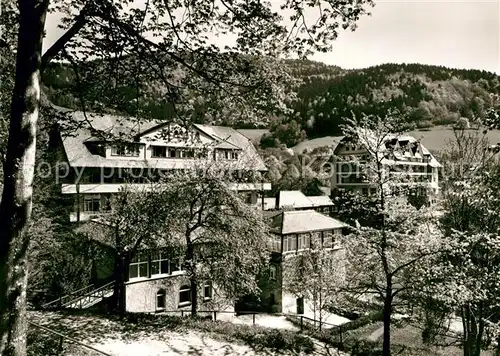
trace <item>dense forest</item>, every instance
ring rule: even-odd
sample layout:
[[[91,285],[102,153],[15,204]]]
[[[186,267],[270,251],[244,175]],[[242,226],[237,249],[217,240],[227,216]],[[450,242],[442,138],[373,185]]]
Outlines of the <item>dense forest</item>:
[[[286,60],[287,69],[294,79],[294,89],[297,93],[297,99],[290,103],[292,113],[287,116],[277,118],[271,115],[258,122],[247,122],[243,119],[233,120],[229,118],[223,123],[238,128],[268,128],[272,133],[263,138],[262,145],[266,147],[284,144],[290,147],[305,139],[330,135],[338,135],[343,118],[363,113],[384,115],[390,109],[397,109],[406,118],[410,128],[424,128],[440,125],[451,124],[461,117],[482,117],[487,109],[493,105],[494,95],[500,93],[500,78],[494,73],[477,70],[450,69],[445,67],[416,64],[386,64],[363,69],[347,70],[317,62],[297,60]],[[78,91],[75,84],[77,79],[70,67],[59,64],[47,69],[44,76],[44,89],[50,100],[57,105],[78,109]],[[169,102],[163,102],[152,97],[142,103],[142,115],[168,120],[174,114]],[[121,111],[129,113],[134,110],[136,104],[131,101],[135,94],[135,90],[132,84],[118,89],[124,104]],[[195,119],[200,122],[210,121],[200,115]],[[104,101],[100,105],[107,105]]]

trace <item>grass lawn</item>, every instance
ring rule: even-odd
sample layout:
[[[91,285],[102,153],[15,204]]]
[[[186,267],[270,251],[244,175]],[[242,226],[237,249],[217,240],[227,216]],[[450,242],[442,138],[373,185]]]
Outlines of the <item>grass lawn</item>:
[[[463,351],[458,347],[453,346],[443,347],[430,347],[422,343],[421,332],[420,328],[410,325],[406,325],[399,327],[395,326],[391,328],[391,340],[393,345],[395,345],[395,349],[399,350],[402,348],[411,348],[411,351],[408,349],[399,354],[403,356],[463,356]],[[372,335],[376,334],[379,329],[383,327],[383,322],[378,322],[376,323],[370,324],[358,329],[350,331],[346,333],[346,339],[369,340]],[[493,356],[493,353],[489,351],[485,351],[480,355],[489,356]],[[382,346],[382,332],[376,340]]]

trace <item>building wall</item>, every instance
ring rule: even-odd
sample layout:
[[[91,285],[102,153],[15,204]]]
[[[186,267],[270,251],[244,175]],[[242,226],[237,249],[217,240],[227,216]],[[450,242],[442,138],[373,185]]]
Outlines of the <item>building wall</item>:
[[[305,314],[313,314],[313,301],[308,299],[306,295],[300,294],[302,295],[294,294],[290,290],[286,290],[286,281],[283,279],[290,274],[282,270],[282,279],[281,277],[282,293],[281,297],[282,305],[282,313],[297,314],[297,299],[303,298],[303,303]],[[335,264],[335,274],[339,279],[339,283],[341,283],[345,277],[346,272],[345,263],[345,250],[342,248],[336,248],[330,250],[334,258]],[[292,255],[288,254],[285,258],[294,258],[300,254]],[[311,317],[310,315],[307,316]]]
[[[162,311],[157,309],[156,304],[156,299],[157,293],[161,290],[165,290],[166,294],[165,303],[165,311],[185,310],[190,311],[191,307],[191,303],[180,304],[179,289],[184,285],[190,285],[189,280],[185,275],[160,278],[150,278],[143,280],[128,282],[126,285],[126,310],[129,312],[140,312],[151,313]],[[223,295],[222,291],[218,290],[216,286],[213,286],[211,300],[204,300],[203,287],[201,284],[198,289],[198,310],[204,310],[208,311],[215,310],[221,310],[234,312],[234,304]]]

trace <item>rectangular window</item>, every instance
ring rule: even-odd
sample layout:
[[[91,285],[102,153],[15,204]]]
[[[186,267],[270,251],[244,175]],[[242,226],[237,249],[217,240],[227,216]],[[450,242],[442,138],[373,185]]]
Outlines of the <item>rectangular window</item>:
[[[152,146],[152,157],[157,158],[163,158],[167,157],[167,149],[166,147],[158,146]]]
[[[148,254],[145,252],[138,252],[134,258],[132,260],[129,266],[129,278],[148,277]]]
[[[89,196],[85,196],[84,199],[83,211],[86,212],[99,212],[100,210],[100,196],[96,195],[91,195]]]
[[[376,195],[377,190],[375,189],[377,188],[370,188],[370,194],[371,196]]]
[[[212,283],[210,282],[206,282],[204,286],[204,298],[205,300],[212,299]]]
[[[368,188],[362,188],[362,195],[364,196],[368,196]]]
[[[325,231],[323,234],[323,247],[326,248],[332,248],[333,246],[333,235],[332,231]]]
[[[169,262],[169,261],[165,253],[160,252],[156,252],[152,254],[151,265],[151,275],[168,274],[170,273]]]
[[[168,148],[168,157],[171,158],[175,158],[176,156],[176,150],[173,148]]]
[[[166,295],[165,291],[162,290],[158,292],[156,298],[156,309],[157,311],[161,311],[165,309],[166,305]]]
[[[231,159],[236,160],[238,159],[238,152],[234,152],[234,150],[231,154]]]
[[[186,304],[191,302],[191,290],[189,286],[187,285],[185,285],[181,287],[179,291],[179,304]]]
[[[181,270],[180,266],[180,262],[179,259],[172,259],[170,263],[170,273],[176,272]]]

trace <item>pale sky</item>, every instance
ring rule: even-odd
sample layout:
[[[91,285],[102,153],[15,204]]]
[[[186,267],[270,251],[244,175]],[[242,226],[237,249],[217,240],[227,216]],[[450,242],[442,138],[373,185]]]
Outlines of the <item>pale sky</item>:
[[[311,59],[347,68],[362,68],[385,63],[417,63],[439,65],[458,68],[481,69],[500,73],[500,0],[478,0],[474,1],[454,0],[449,1],[375,0],[376,6],[371,9],[372,16],[362,18],[358,23],[358,29],[354,32],[341,32],[331,53],[315,54]],[[58,18],[52,14],[47,21],[47,36],[44,43],[45,48],[55,41],[60,33],[57,28]]]

